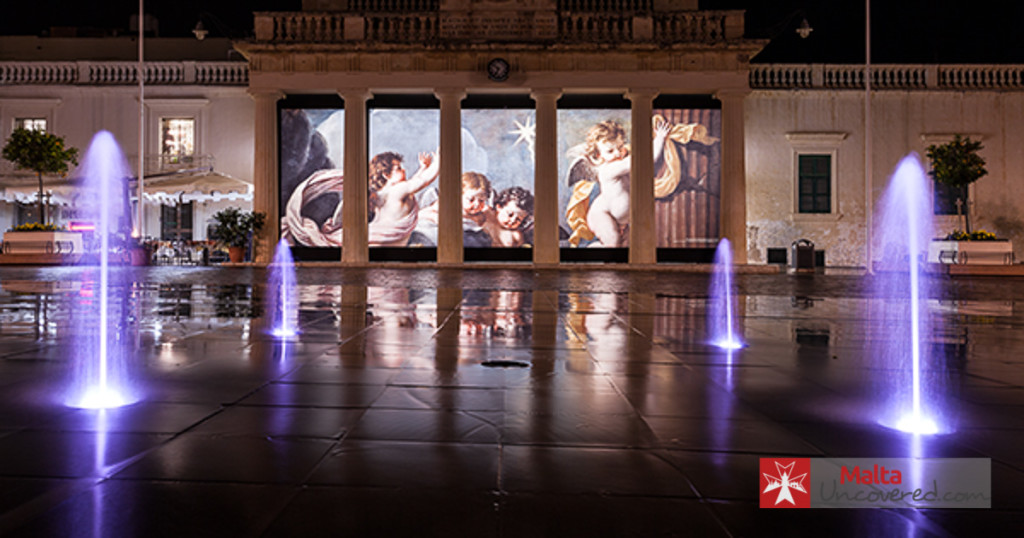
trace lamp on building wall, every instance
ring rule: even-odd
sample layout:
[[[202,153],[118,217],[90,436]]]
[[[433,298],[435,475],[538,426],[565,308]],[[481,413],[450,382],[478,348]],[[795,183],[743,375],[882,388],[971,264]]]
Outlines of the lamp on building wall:
[[[208,24],[223,36],[233,40],[238,37],[234,31],[226,25],[214,14],[203,10],[199,14],[197,22],[192,30],[191,30],[196,39],[202,41],[211,33],[205,26]]]
[[[196,24],[192,31],[196,38],[196,39],[201,41],[205,39],[209,32],[205,28],[201,19]]]
[[[813,30],[805,16],[795,31],[800,37],[804,39],[808,38]]]

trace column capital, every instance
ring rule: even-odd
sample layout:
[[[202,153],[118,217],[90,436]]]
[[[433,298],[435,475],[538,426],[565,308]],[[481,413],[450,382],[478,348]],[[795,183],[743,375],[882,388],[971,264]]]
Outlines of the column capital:
[[[342,97],[345,102],[360,101],[365,103],[373,97],[373,92],[368,88],[343,88],[337,90],[338,95]]]
[[[639,100],[647,100],[652,101],[661,92],[655,88],[630,88],[623,94],[626,99],[635,102]]]
[[[248,88],[247,92],[253,100],[260,99],[265,99],[275,101],[285,98],[287,96],[283,92],[277,89],[269,88]]]
[[[466,97],[466,89],[461,87],[442,87],[440,88],[435,88],[434,95],[439,99],[443,101],[448,99],[452,99],[460,101]]]
[[[751,93],[751,89],[737,88],[730,88],[726,89],[721,89],[713,93],[713,97],[721,101],[732,100],[741,100]]]
[[[542,98],[548,98],[556,100],[560,98],[563,94],[562,88],[533,88],[530,94],[531,98],[536,101]]]

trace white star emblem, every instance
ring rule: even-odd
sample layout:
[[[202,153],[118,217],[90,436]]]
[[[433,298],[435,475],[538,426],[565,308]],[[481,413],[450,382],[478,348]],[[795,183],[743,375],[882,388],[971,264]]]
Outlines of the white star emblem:
[[[514,142],[513,147],[517,146],[521,142],[525,142],[532,156],[535,150],[534,147],[536,134],[535,133],[536,129],[534,124],[532,118],[528,117],[523,124],[516,120],[512,120],[516,128],[508,133],[518,135],[518,139]]]
[[[795,463],[794,461],[788,465],[781,465],[778,461],[774,461],[779,476],[772,476],[766,473],[762,473],[767,480],[768,484],[762,493],[767,493],[776,490],[780,490],[774,505],[780,504],[784,500],[795,506],[796,504],[791,493],[791,489],[804,493],[808,492],[802,483],[808,474],[805,473],[795,477],[791,476]]]

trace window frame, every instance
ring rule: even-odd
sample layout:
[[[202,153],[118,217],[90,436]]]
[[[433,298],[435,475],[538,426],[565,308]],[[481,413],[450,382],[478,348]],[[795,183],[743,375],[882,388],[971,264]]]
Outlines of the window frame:
[[[14,124],[13,128],[15,129],[25,127],[24,122],[28,121],[33,122],[37,122],[41,121],[43,125],[41,129],[44,133],[48,130],[49,122],[46,117],[40,117],[37,115],[35,116],[22,116],[24,117],[15,116],[13,119]],[[33,128],[34,131],[38,129]]]
[[[825,153],[798,151],[796,154],[796,178],[797,186],[795,210],[797,214],[804,215],[828,215],[833,213],[834,205],[834,188],[835,176],[834,169],[835,153]],[[805,178],[815,183],[818,177],[811,178],[802,174],[801,160],[806,157],[827,158],[828,174],[828,190],[827,194],[828,202],[828,211],[818,211],[816,207],[806,208],[802,207],[802,199],[804,195],[803,189]],[[823,196],[822,194],[817,192],[816,185],[812,184],[812,206],[816,206],[819,198]]]
[[[207,152],[204,151],[207,125],[207,116],[210,100],[205,98],[147,98],[145,102],[146,106],[146,138],[145,143],[147,160],[146,173],[177,169],[181,166],[163,162],[162,143],[162,123],[164,119],[193,119],[194,125],[193,160],[201,159]],[[159,160],[159,165],[154,170],[150,165],[154,157]]]
[[[839,158],[840,154],[839,150],[842,143],[849,135],[845,132],[790,132],[785,135],[791,147],[791,168],[790,172],[791,196],[790,208],[792,220],[813,220],[827,219],[836,220],[841,217],[838,181]],[[806,155],[829,156],[829,212],[800,212],[800,157]]]
[[[54,132],[56,124],[56,111],[63,101],[59,98],[4,98],[4,107],[1,107],[3,136],[5,141],[14,130],[18,119],[45,119],[47,132]]]
[[[158,139],[159,154],[162,158],[166,156],[172,157],[177,160],[169,162],[178,163],[180,158],[183,162],[189,159],[192,159],[199,154],[197,140],[198,122],[194,116],[169,115],[160,117],[158,121],[158,131],[159,141]],[[175,154],[169,153],[164,153],[165,144],[164,133],[164,124],[169,121],[190,121],[192,134],[192,147],[190,153],[179,153]]]

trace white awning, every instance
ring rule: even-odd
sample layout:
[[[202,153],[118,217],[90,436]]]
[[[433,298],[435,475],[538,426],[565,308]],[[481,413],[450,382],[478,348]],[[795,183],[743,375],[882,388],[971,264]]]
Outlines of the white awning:
[[[144,198],[149,203],[172,205],[182,202],[231,200],[252,201],[252,183],[206,168],[145,177],[144,186]],[[37,203],[38,197],[38,183],[36,178],[19,176],[0,178],[0,201],[8,202]],[[79,193],[76,179],[44,177],[44,194],[49,196],[49,204],[62,206],[75,205],[75,200]],[[134,178],[129,188],[129,194],[134,201],[137,194]]]
[[[252,201],[252,183],[212,170],[201,171],[188,171],[166,175],[147,177],[144,182],[144,195],[147,202],[171,205],[181,202],[200,201],[239,200]]]
[[[14,184],[0,185],[0,202],[35,204],[38,203],[38,183],[32,185],[20,183]],[[44,184],[43,190],[49,204],[63,206],[73,205],[73,199],[75,192],[75,187],[65,180],[58,184]]]

